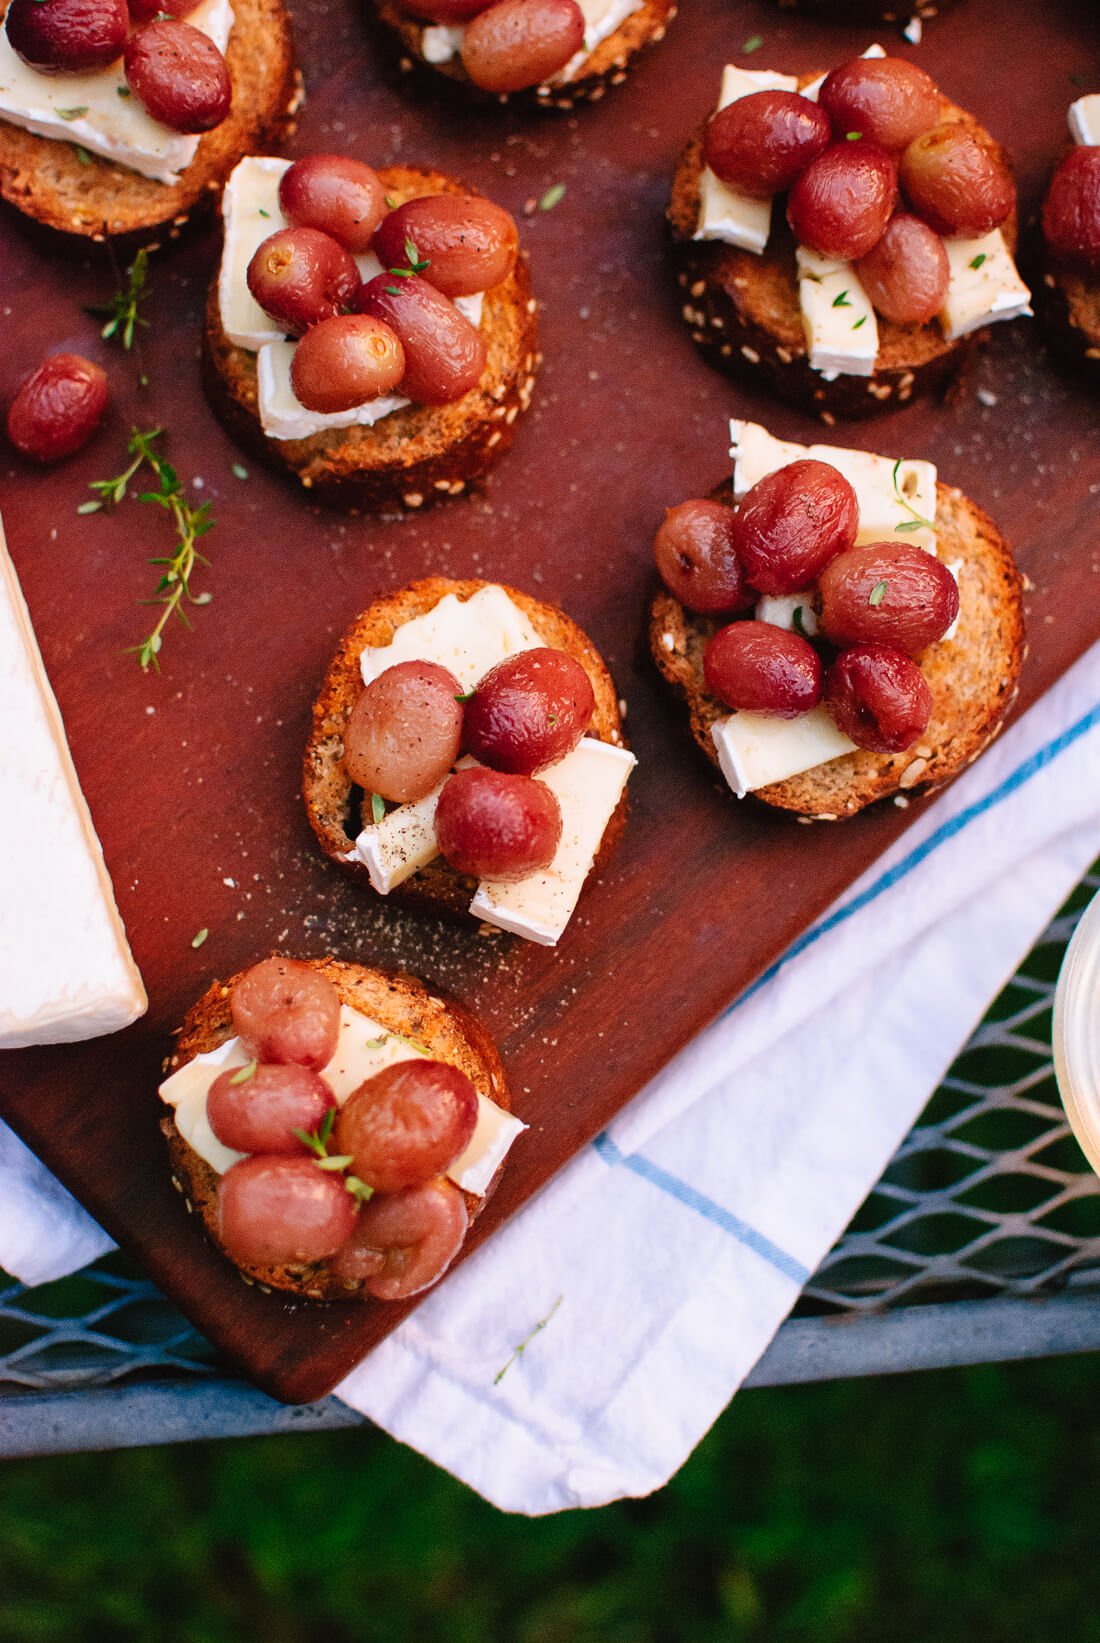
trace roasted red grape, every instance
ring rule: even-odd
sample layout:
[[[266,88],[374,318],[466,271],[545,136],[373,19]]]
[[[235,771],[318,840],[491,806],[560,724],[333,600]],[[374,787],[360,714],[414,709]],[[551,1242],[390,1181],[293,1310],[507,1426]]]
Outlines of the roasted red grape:
[[[889,152],[897,153],[938,122],[940,115],[940,95],[932,78],[910,61],[889,57],[875,58],[860,57],[841,65],[826,77],[819,94],[819,104],[829,118],[836,140],[846,140],[852,132],[876,143]]]
[[[1000,154],[964,124],[942,123],[910,143],[900,157],[901,187],[915,211],[940,235],[974,238],[986,234],[1009,218],[1015,203],[1015,184]]]
[[[561,837],[562,819],[557,797],[544,783],[524,775],[504,773],[482,768],[472,768],[456,772],[448,779],[441,794],[435,817],[436,838],[445,860],[457,871],[483,880],[518,881],[550,865]]]
[[[509,213],[491,201],[475,196],[444,194],[414,198],[385,216],[374,238],[375,253],[385,268],[406,268],[414,261],[428,263],[421,271],[425,280],[450,298],[490,290],[508,276],[518,255],[518,231]]]
[[[292,225],[312,227],[328,234],[347,251],[357,255],[369,251],[373,235],[386,210],[383,186],[376,172],[362,161],[333,154],[312,154],[292,164],[282,177],[279,186],[279,203],[284,215]]]
[[[376,1197],[364,1206],[352,1236],[337,1253],[332,1269],[350,1284],[361,1282],[365,1292],[382,1301],[399,1300],[419,1293],[443,1275],[461,1247],[469,1220],[462,1193],[445,1178],[438,1178],[394,1195]]]
[[[302,1144],[293,1131],[315,1132],[329,1110],[336,1105],[331,1088],[319,1074],[306,1067],[290,1064],[253,1064],[249,1067],[228,1068],[216,1078],[207,1095],[207,1117],[214,1134],[225,1146],[246,1153],[301,1155]]]
[[[725,183],[750,197],[767,198],[790,187],[801,171],[824,151],[831,141],[829,121],[822,109],[797,93],[780,90],[763,90],[741,98],[716,113],[706,128],[704,147],[706,164]]]
[[[398,803],[425,798],[446,776],[459,755],[464,710],[456,699],[461,687],[449,670],[431,662],[409,661],[393,665],[375,678],[357,699],[345,730],[345,764],[350,779],[366,791]]]
[[[791,720],[811,710],[820,701],[822,690],[822,663],[812,644],[798,634],[761,621],[745,620],[721,628],[708,643],[704,657],[704,675],[708,691],[732,709]]]
[[[7,431],[9,440],[23,456],[42,463],[58,462],[75,453],[87,442],[103,420],[109,404],[109,389],[106,375],[99,366],[78,355],[63,353],[49,356],[23,380],[8,410]]]
[[[129,29],[129,16],[125,0],[11,0],[6,16],[5,25],[11,46],[19,57],[40,73],[53,74],[93,72],[114,62],[123,54]]]
[[[171,18],[162,18],[137,28],[127,43],[124,57],[126,81],[151,118],[173,130],[194,135],[210,131],[224,120],[231,110],[232,86],[226,59],[211,38],[188,23]]]
[[[874,307],[883,317],[897,324],[925,324],[941,311],[948,289],[949,263],[942,239],[918,216],[899,212],[892,218],[877,245],[856,264],[856,273]]]
[[[486,348],[478,331],[448,298],[421,277],[397,278],[383,273],[362,286],[357,302],[359,310],[380,319],[398,334],[405,352],[406,368],[401,390],[406,397],[421,404],[445,404],[459,399],[478,385],[487,365]]]
[[[249,968],[232,989],[231,1010],[235,1029],[251,1055],[262,1062],[291,1063],[320,1071],[335,1055],[340,1023],[340,1000],[335,988],[318,970],[301,961],[272,957]]]
[[[655,537],[654,547],[657,569],[667,589],[689,609],[702,613],[734,612],[743,604],[743,577],[735,549],[734,510],[729,506],[706,499],[692,499],[669,509]]]
[[[910,748],[926,730],[933,706],[931,691],[918,666],[900,650],[880,644],[861,644],[842,651],[827,670],[825,680],[825,701],[837,727],[861,748],[880,753],[896,753]]]
[[[866,255],[879,240],[891,216],[897,195],[897,174],[894,159],[879,145],[863,139],[833,143],[796,178],[788,197],[788,220],[798,242],[822,256],[852,262]]]
[[[380,1193],[392,1193],[422,1183],[444,1171],[465,1151],[473,1136],[478,1114],[478,1094],[472,1082],[460,1068],[439,1060],[417,1059],[399,1062],[370,1077],[347,1098],[335,1121],[333,1149],[338,1155],[351,1155],[350,1172]]]
[[[402,8],[412,14],[429,22],[456,25],[464,24],[492,4],[494,0],[401,0]]]
[[[584,16],[576,0],[499,0],[478,15],[467,25],[461,49],[462,62],[471,81],[483,89],[497,94],[513,92],[542,82],[561,70],[583,46],[585,25]]]
[[[820,576],[820,626],[825,635],[838,646],[867,642],[891,646],[914,656],[942,637],[959,615],[959,592],[954,577],[944,564],[916,544],[886,541],[854,547],[830,561]]]
[[[786,465],[757,483],[744,498],[735,517],[734,547],[746,580],[762,594],[794,594],[812,585],[831,558],[854,544],[858,527],[858,503],[852,486],[834,467],[814,459],[802,459]]]
[[[339,314],[353,304],[360,287],[359,271],[352,256],[328,234],[312,227],[294,227],[276,231],[261,244],[250,261],[247,272],[247,286],[260,307],[291,336],[302,336],[310,326]]]
[[[266,1266],[322,1261],[335,1254],[356,1227],[357,1205],[338,1172],[324,1172],[309,1158],[257,1155],[238,1161],[219,1179],[217,1201],[219,1238],[227,1254],[238,1264]]]
[[[590,724],[596,701],[590,678],[580,663],[564,651],[544,647],[528,650],[500,661],[479,683],[464,712],[463,745],[477,760],[495,770],[530,775],[564,758],[575,747]]]
[[[1100,264],[1100,147],[1077,146],[1065,156],[1055,172],[1043,209],[1042,222],[1047,243],[1054,255],[1091,270]]]
[[[135,24],[150,22],[165,16],[177,19],[185,19],[201,4],[201,0],[128,0],[128,7],[131,18]]]
[[[369,315],[349,314],[323,319],[304,334],[291,359],[291,385],[301,405],[324,414],[344,412],[396,390],[405,372],[405,352],[397,335],[383,322]]]

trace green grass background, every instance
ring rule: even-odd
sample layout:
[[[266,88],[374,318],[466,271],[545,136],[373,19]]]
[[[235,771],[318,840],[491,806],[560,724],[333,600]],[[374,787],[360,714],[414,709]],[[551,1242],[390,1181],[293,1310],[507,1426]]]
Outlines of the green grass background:
[[[1100,1578],[1100,1360],[1086,1358],[742,1394],[667,1488],[646,1500],[532,1521],[500,1514],[435,1468],[373,1429],[9,1463],[0,1470],[0,1641],[7,1643],[163,1640],[167,1643],[363,1643],[646,1643],[808,1639],[834,1643],[1090,1643],[1100,1635],[1094,1604]]]

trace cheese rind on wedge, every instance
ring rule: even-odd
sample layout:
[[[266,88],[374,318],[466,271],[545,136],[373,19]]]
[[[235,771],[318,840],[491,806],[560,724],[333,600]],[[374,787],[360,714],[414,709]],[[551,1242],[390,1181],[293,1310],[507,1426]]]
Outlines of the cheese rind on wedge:
[[[987,235],[970,239],[944,239],[949,268],[949,284],[940,321],[946,341],[954,341],[989,324],[1031,314],[1030,291],[1021,279],[1001,231],[997,228]]]
[[[1075,100],[1070,106],[1068,112],[1068,123],[1071,135],[1075,143],[1081,146],[1100,146],[1100,93],[1093,93]]]
[[[874,373],[879,341],[875,312],[852,264],[822,257],[800,245],[796,251],[800,304],[810,366],[827,377],[843,374],[869,377]]]
[[[824,705],[798,718],[787,720],[739,712],[715,723],[711,732],[722,773],[738,798],[771,784],[785,780],[857,750],[856,745],[837,728]]]
[[[147,1007],[145,990],[131,954],[94,827],[68,748],[60,712],[43,665],[28,610],[0,528],[0,831],[0,1049],[75,1041],[115,1032],[142,1015]]]

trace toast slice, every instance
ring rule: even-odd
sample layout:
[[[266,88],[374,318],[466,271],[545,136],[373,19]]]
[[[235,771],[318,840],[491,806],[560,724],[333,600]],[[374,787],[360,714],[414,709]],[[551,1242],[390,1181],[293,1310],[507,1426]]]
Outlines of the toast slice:
[[[647,0],[591,51],[577,73],[567,81],[558,77],[511,94],[495,94],[479,90],[468,78],[458,55],[444,63],[429,63],[423,55],[423,35],[428,24],[410,15],[396,0],[372,0],[380,21],[395,35],[401,47],[400,68],[406,75],[418,71],[425,74],[442,75],[479,100],[499,102],[513,107],[571,109],[579,103],[599,101],[609,88],[625,82],[630,62],[639,51],[662,40],[677,9],[676,0]]]
[[[292,133],[303,96],[289,16],[280,0],[234,0],[234,23],[226,53],[233,89],[232,108],[224,122],[201,137],[194,160],[173,186],[159,183],[94,155],[80,155],[73,145],[35,135],[0,121],[0,195],[23,214],[74,244],[116,242],[120,249],[145,243],[154,235],[177,239],[193,212],[214,206],[232,169],[245,153],[276,147]]]
[[[755,790],[751,796],[777,808],[822,821],[837,821],[887,797],[925,793],[938,789],[972,763],[998,733],[1017,692],[1019,672],[1025,655],[1022,582],[1008,544],[990,518],[959,491],[938,483],[936,522],[940,558],[948,563],[959,561],[960,615],[955,637],[933,644],[917,660],[935,698],[931,720],[918,745],[898,754],[880,754],[861,749],[778,783]],[[703,660],[706,643],[722,622],[691,613],[663,586],[651,601],[650,645],[658,670],[687,703],[693,737],[712,764],[719,766],[710,728],[729,711],[704,689]],[[729,482],[712,493],[712,500],[734,506]]]
[[[231,343],[222,327],[216,276],[209,291],[203,346],[203,381],[213,408],[238,443],[270,467],[294,479],[316,497],[346,508],[373,511],[418,510],[443,497],[459,495],[491,468],[512,442],[517,418],[531,403],[538,364],[536,302],[531,294],[525,254],[521,253],[507,279],[485,294],[481,330],[487,349],[487,368],[478,387],[449,405],[403,407],[370,427],[332,428],[303,439],[273,440],[264,432],[259,413],[256,355]],[[378,170],[388,198],[396,204],[429,194],[477,192],[437,172],[393,165]]]
[[[442,997],[413,977],[328,958],[307,961],[334,985],[342,1003],[366,1013],[391,1032],[414,1038],[428,1048],[434,1058],[456,1065],[470,1077],[478,1089],[506,1111],[512,1106],[500,1058],[493,1040],[479,1021],[454,1000]],[[218,1246],[217,1205],[218,1174],[182,1137],[171,1113],[160,1122],[168,1144],[173,1183],[184,1198],[189,1213],[197,1214],[211,1240]],[[186,1015],[175,1050],[164,1066],[166,1076],[198,1055],[212,1051],[233,1034],[229,996],[238,976],[223,982],[215,980]],[[366,1300],[358,1283],[337,1278],[324,1263],[238,1267],[245,1281],[313,1300]],[[495,1187],[500,1171],[483,1198],[463,1192],[470,1220],[476,1216]]]
[[[1063,357],[1080,367],[1094,380],[1100,368],[1100,277],[1063,266],[1048,253],[1041,280],[1037,289],[1037,309],[1047,340]]]
[[[374,894],[367,869],[351,848],[361,829],[370,822],[369,798],[353,787],[343,763],[345,725],[363,688],[359,659],[364,647],[387,645],[400,625],[430,611],[449,593],[464,601],[489,584],[479,579],[456,580],[438,577],[421,580],[375,600],[353,623],[339,645],[313,709],[312,728],[304,759],[303,794],[309,821],[327,858]],[[597,649],[579,627],[559,609],[505,585],[504,590],[527,617],[545,645],[568,652],[583,666],[592,683],[596,704],[589,734],[620,747],[625,746],[619,704],[613,680]],[[478,881],[456,872],[440,856],[390,891],[385,900],[465,919]],[[628,803],[625,794],[606,828],[592,872],[606,863],[625,824]]]
[[[809,364],[796,276],[795,241],[780,208],[774,208],[772,235],[762,256],[715,241],[695,241],[704,158],[704,122],[689,141],[676,170],[668,218],[677,254],[679,284],[683,294],[682,313],[694,340],[728,374],[746,375],[782,399],[831,423],[837,419],[862,419],[889,411],[915,397],[936,390],[954,378],[987,331],[978,331],[949,343],[937,323],[898,326],[878,315],[879,347],[875,372],[868,377],[841,374],[831,381]],[[941,99],[941,121],[961,121],[1004,157],[1004,153],[973,117],[946,99]],[[1015,251],[1017,228],[1015,212],[1001,228],[1010,251]],[[807,85],[817,76],[803,75],[799,85]]]

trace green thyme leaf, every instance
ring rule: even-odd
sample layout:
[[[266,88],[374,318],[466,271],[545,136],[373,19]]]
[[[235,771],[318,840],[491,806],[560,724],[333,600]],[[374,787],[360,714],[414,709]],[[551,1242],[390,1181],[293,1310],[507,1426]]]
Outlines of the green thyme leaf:
[[[750,37],[744,41],[740,49],[743,55],[752,55],[762,47],[764,43],[763,37],[757,34]]]
[[[334,1105],[326,1111],[318,1132],[322,1143],[326,1146],[331,1136],[337,1114],[337,1109]]]
[[[378,824],[384,819],[385,813],[385,802],[381,795],[375,792],[371,794],[371,810],[373,823]]]
[[[356,1176],[348,1175],[345,1179],[345,1189],[361,1203],[369,1202],[375,1190]]]
[[[850,142],[862,140],[863,133],[859,131],[852,131],[847,133],[846,134],[846,140]]]
[[[86,167],[92,165],[92,158],[90,153],[83,147],[79,145],[73,145],[75,155],[79,164]]]
[[[460,704],[464,704],[468,702],[472,699],[476,692],[472,690],[466,693],[457,695],[453,699]]]
[[[230,1081],[232,1085],[241,1085],[251,1080],[255,1076],[258,1065],[258,1061],[254,1059],[243,1067],[232,1077]]]
[[[866,323],[867,315],[863,315],[858,320],[854,322],[852,327],[853,331],[859,329]]]
[[[498,1385],[512,1365],[520,1359],[527,1348],[536,1337],[548,1324],[561,1306],[564,1296],[559,1295],[548,1313],[531,1330],[528,1334],[516,1347],[507,1361],[494,1377],[493,1384]]]
[[[375,1050],[383,1048],[387,1042],[390,1035],[384,1034],[383,1036],[366,1041],[365,1047]]]
[[[400,288],[391,286],[387,286],[383,289],[389,294],[394,295],[401,295]]]
[[[116,88],[116,92],[119,97],[123,99],[127,99],[131,97],[132,94],[129,87],[120,85]]]
[[[384,196],[384,200],[387,207],[392,210],[397,208],[397,202],[388,194]]]
[[[352,1161],[352,1155],[334,1155],[328,1154],[318,1160],[318,1167],[324,1171],[329,1172],[343,1171]]]
[[[882,580],[875,585],[871,591],[868,600],[869,606],[876,607],[881,605],[886,593],[888,584],[886,580]]]
[[[88,105],[82,105],[64,109],[57,109],[56,113],[62,120],[71,121],[78,119],[88,113]]]
[[[545,191],[538,202],[539,211],[546,212],[554,209],[562,200],[566,193],[566,187],[564,183],[559,182],[554,184]]]
[[[930,525],[930,523],[919,518],[914,519],[902,522],[895,526],[895,532],[913,532],[924,528],[926,524]]]
[[[834,308],[852,307],[852,303],[848,300],[849,296],[848,290],[844,289],[833,299],[832,306]]]
[[[248,480],[250,476],[248,470],[240,463],[234,462],[231,467],[231,471],[234,477],[242,481]]]
[[[191,945],[193,949],[197,950],[205,943],[209,935],[209,929],[204,927],[197,932],[192,940]],[[92,504],[97,508],[101,504]],[[85,503],[85,507],[89,506]]]
[[[987,259],[987,254],[983,253],[979,253],[975,257],[971,259],[968,265],[972,270],[979,270]]]
[[[804,638],[809,637],[805,627],[803,615],[803,607],[799,605],[794,607],[792,614],[792,626],[794,631]]]

